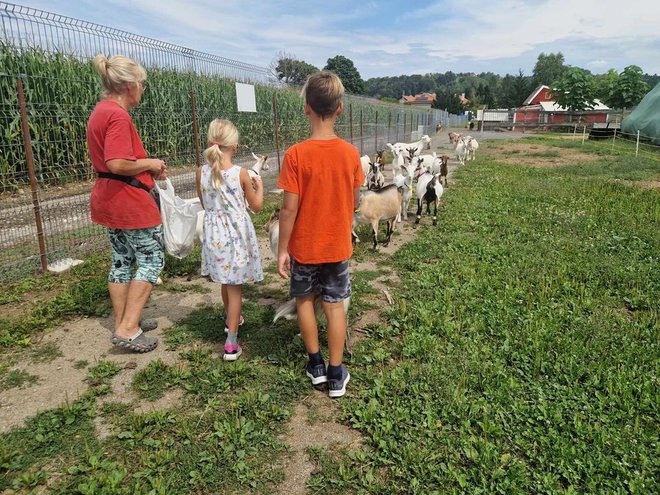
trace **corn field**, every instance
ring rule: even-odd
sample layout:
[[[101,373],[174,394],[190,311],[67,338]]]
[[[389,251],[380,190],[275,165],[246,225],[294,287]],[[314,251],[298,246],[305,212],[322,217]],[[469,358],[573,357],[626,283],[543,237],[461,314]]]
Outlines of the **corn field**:
[[[131,113],[149,156],[167,160],[178,195],[185,197],[194,197],[193,172],[198,159],[194,141],[204,150],[207,125],[216,117],[228,118],[238,127],[241,137],[237,162],[246,165],[251,151],[272,155],[270,177],[264,177],[267,185],[274,185],[280,160],[286,147],[309,136],[309,125],[302,109],[302,98],[297,90],[280,86],[267,77],[267,70],[127,33],[121,33],[123,53],[115,51],[117,34],[110,28],[84,23],[59,16],[51,21],[48,13],[0,2],[2,37],[0,41],[0,135],[0,273],[5,277],[36,270],[62,258],[77,257],[106,246],[105,229],[90,223],[88,210],[89,194],[94,176],[86,144],[86,122],[101,93],[100,79],[91,63],[94,53],[124,54],[141,62],[147,70],[147,85],[140,105]],[[436,111],[406,108],[362,98],[346,96],[344,113],[337,121],[337,134],[357,145],[361,153],[373,153],[388,141],[405,140],[420,126],[432,127],[439,118]],[[22,81],[37,184],[36,192],[31,189],[19,108],[17,79]],[[257,109],[255,113],[237,112],[235,85],[237,81],[254,83]],[[199,135],[193,132],[192,92],[195,96]],[[37,237],[43,238],[45,247],[39,248]],[[39,210],[41,225],[36,219]]]

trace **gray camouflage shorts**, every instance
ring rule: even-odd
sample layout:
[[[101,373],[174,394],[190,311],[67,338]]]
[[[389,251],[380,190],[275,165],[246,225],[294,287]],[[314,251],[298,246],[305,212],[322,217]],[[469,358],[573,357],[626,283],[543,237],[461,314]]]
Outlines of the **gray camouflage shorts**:
[[[300,297],[312,294],[316,291],[320,291],[323,302],[334,303],[340,302],[347,298],[351,295],[351,286],[348,260],[334,263],[308,264],[301,264],[291,257],[291,276],[290,297]]]

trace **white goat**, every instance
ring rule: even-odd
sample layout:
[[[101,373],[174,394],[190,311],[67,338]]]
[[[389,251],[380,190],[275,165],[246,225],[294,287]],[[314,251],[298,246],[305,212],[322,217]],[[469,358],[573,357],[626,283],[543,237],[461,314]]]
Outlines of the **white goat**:
[[[412,163],[415,170],[420,169],[425,169],[434,173],[433,170],[436,169],[439,171],[440,165],[440,161],[435,151],[432,155],[420,155],[416,157]]]
[[[407,148],[417,148],[417,152],[414,154],[419,155],[422,149],[431,143],[431,138],[427,135],[423,135],[418,141],[414,142],[407,143],[403,142],[398,142],[394,144],[387,143],[388,148],[391,146],[399,147],[400,149],[404,150]]]
[[[252,155],[255,160],[255,162],[252,166],[248,171],[250,177],[260,176],[262,170],[266,171],[270,168],[267,162],[269,157],[265,155],[257,155],[252,151]]]
[[[394,185],[403,190],[401,202],[401,213],[397,221],[407,220],[409,204],[412,196],[413,184],[413,167],[410,165],[403,165],[401,168],[400,173],[394,177]]]
[[[415,224],[419,224],[422,213],[423,202],[426,202],[427,206],[427,214],[431,214],[430,207],[432,201],[434,204],[434,211],[432,224],[437,225],[437,211],[440,198],[443,193],[443,188],[439,178],[439,174],[435,175],[427,172],[420,175],[418,180],[416,190],[418,205]]]
[[[363,155],[365,156],[360,157],[361,165],[363,173],[365,177],[365,179],[362,185],[362,187],[367,187],[368,180],[368,175],[370,171],[370,165],[371,161],[369,156],[367,155]]]
[[[478,142],[475,138],[469,137],[470,138],[465,140],[467,140],[467,159],[468,161],[476,159],[476,152],[479,146]]]
[[[389,144],[391,143],[386,143],[387,148],[392,152],[393,158],[391,164],[393,177],[397,175],[400,171],[400,168],[405,162],[403,149],[395,145]]]
[[[467,153],[467,144],[463,139],[459,139],[456,145],[455,151],[457,160],[458,160],[461,165],[464,165]]]
[[[377,191],[366,192],[363,196],[357,217],[353,220],[353,236],[354,242],[357,242],[357,235],[354,230],[357,224],[362,224],[371,223],[373,234],[373,249],[377,249],[377,238],[379,222],[384,219],[387,223],[386,239],[383,245],[386,246],[389,244],[394,228],[395,223],[399,218],[401,211],[401,204],[403,191],[394,184],[391,184]]]

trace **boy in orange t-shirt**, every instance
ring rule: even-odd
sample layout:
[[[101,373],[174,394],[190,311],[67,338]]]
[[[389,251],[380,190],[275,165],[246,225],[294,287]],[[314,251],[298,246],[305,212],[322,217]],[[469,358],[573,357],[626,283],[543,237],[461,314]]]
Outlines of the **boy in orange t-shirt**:
[[[309,139],[294,145],[287,150],[277,186],[285,191],[280,214],[280,234],[278,250],[278,272],[285,280],[291,270],[290,296],[295,297],[299,326],[309,357],[305,372],[314,386],[328,382],[328,395],[334,398],[344,396],[350,375],[342,364],[346,330],[346,317],[343,301],[350,296],[351,290],[348,260],[352,256],[351,225],[359,199],[359,189],[364,180],[359,154],[355,147],[335,135],[334,126],[337,117],[342,113],[344,88],[340,79],[334,73],[323,71],[309,77],[303,89],[304,110],[313,130]],[[329,363],[327,370],[320,352],[314,302],[315,292],[320,292],[328,326]]]

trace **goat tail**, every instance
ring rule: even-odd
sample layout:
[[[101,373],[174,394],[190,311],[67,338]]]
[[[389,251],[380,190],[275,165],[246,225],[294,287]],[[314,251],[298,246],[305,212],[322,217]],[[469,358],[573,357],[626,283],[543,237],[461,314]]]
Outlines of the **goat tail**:
[[[296,299],[291,299],[283,304],[279,306],[276,310],[275,315],[273,319],[273,323],[277,322],[280,318],[284,318],[288,320],[297,319]]]

